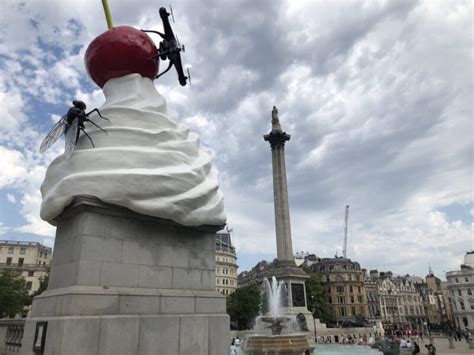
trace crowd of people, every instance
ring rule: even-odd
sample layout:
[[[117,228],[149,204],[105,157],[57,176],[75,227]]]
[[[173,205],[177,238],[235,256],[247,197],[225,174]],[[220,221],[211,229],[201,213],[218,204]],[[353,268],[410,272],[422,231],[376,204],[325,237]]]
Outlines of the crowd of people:
[[[368,336],[364,334],[363,336],[359,335],[358,337],[355,335],[345,335],[338,339],[338,342],[342,344],[364,345],[371,345],[374,343],[374,339],[372,336],[366,337]],[[333,341],[331,336],[319,336],[318,341],[318,343],[323,344],[331,344]]]

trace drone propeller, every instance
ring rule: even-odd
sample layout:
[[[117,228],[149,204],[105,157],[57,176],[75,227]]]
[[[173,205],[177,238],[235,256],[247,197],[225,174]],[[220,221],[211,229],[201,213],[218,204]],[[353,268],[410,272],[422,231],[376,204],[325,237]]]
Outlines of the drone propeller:
[[[173,23],[175,23],[175,21],[173,11],[171,4],[169,5],[170,9],[170,13],[172,17]]]
[[[189,69],[189,67],[187,67],[187,71],[188,77],[187,77],[189,81],[189,85],[192,86],[191,83],[191,77]],[[184,52],[184,49],[183,50]]]

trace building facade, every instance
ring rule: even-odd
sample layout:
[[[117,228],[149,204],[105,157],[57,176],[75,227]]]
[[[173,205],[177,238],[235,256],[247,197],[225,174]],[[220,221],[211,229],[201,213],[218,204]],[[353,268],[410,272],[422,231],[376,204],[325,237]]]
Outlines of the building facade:
[[[237,288],[237,270],[238,268],[235,248],[232,243],[231,234],[228,230],[224,232],[220,232],[216,234],[216,291],[226,296],[232,294]]]
[[[380,303],[380,299],[378,291],[378,284],[376,279],[371,277],[377,274],[377,270],[371,270],[371,275],[367,274],[364,275],[364,286],[366,293],[367,302],[368,308],[368,320],[370,324],[374,325],[382,321]]]
[[[332,311],[334,317],[333,321],[338,324],[359,323],[368,319],[369,317],[366,294],[364,286],[364,277],[363,272],[358,263],[346,258],[327,258],[315,263],[311,267],[311,271],[320,275],[322,285],[325,286],[328,304]]]
[[[474,261],[474,250],[465,254],[464,264],[460,266],[460,270],[452,271],[446,273],[447,284],[455,325],[459,329],[469,329],[473,334],[474,332]]]
[[[29,294],[31,294],[38,290],[42,278],[46,276],[51,261],[52,253],[52,249],[39,243],[34,242],[8,241],[0,241],[0,272],[7,270],[15,271],[21,274],[25,280]]]
[[[416,287],[415,283],[411,281],[409,275],[402,277],[397,277],[393,280],[399,291],[400,299],[399,311],[400,319],[399,328],[405,328],[423,330],[426,322],[426,315],[423,304],[423,300]]]

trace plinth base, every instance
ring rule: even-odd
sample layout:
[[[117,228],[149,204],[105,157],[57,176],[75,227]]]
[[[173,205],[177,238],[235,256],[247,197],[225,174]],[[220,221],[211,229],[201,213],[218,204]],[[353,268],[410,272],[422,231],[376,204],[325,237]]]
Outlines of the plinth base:
[[[225,297],[215,292],[215,232],[218,227],[188,228],[163,219],[140,215],[123,208],[102,203],[96,199],[80,197],[76,199],[56,221],[58,225],[48,290],[34,299],[30,317],[26,321],[22,351],[24,355],[42,354],[55,355],[124,355],[145,354],[176,355],[221,355],[227,353],[229,344],[229,321],[225,307]],[[34,350],[34,346],[41,348],[41,339],[35,339],[37,328],[43,324],[44,350]]]
[[[301,355],[307,351],[311,353],[314,347],[310,346],[306,335],[279,335],[273,336],[256,335],[254,336],[248,336],[245,345],[246,353],[250,355]]]

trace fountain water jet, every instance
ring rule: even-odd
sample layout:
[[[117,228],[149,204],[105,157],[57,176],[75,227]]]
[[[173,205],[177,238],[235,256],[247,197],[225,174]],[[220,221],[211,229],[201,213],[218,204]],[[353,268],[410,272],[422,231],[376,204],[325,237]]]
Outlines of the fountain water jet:
[[[263,282],[264,291],[268,307],[268,311],[265,315],[257,317],[253,335],[248,336],[245,345],[246,352],[250,355],[301,355],[307,351],[313,350],[308,341],[308,334],[301,330],[296,320],[296,316],[284,314],[283,297],[286,296],[286,284],[282,281],[277,281],[274,276],[271,283],[265,278]]]

